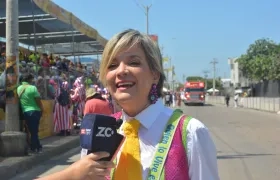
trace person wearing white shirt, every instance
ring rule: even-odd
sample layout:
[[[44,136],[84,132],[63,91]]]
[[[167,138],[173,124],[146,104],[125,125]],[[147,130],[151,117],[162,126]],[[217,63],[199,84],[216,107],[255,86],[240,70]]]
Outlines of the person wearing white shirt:
[[[81,165],[88,167],[79,173],[80,177],[91,179],[133,180],[151,179],[161,179],[170,180],[175,178],[177,180],[219,180],[216,153],[216,149],[208,130],[203,123],[194,118],[189,118],[187,122],[184,115],[172,121],[173,115],[179,112],[164,106],[162,100],[163,95],[162,91],[165,78],[163,67],[161,62],[162,58],[160,50],[157,44],[147,35],[143,34],[136,30],[128,29],[116,35],[107,42],[102,57],[100,68],[100,79],[103,84],[108,90],[114,99],[122,109],[120,113],[124,122],[120,129],[120,133],[124,134],[127,138],[125,143],[118,153],[116,160],[114,160],[115,165],[111,162],[97,161],[107,155],[101,152],[88,155],[65,170],[72,173],[73,178],[77,172]],[[176,154],[168,154],[167,159],[160,163],[165,166],[160,169],[154,168],[154,160],[159,151],[161,152],[159,148],[167,135],[165,132],[175,132],[171,144],[170,148],[182,149],[182,144],[186,144],[186,148],[183,147],[183,162],[174,162],[172,163],[185,165],[181,167],[166,166],[178,152],[172,151]],[[132,122],[138,122],[139,129],[133,139],[140,139],[128,145],[126,142],[132,142],[131,137],[125,134],[126,130],[122,130],[126,124]],[[179,132],[182,137],[176,136],[177,130],[177,126],[169,126],[171,122],[179,124],[182,119],[183,125]],[[71,177],[64,172],[59,175],[55,174],[52,176],[61,178]],[[160,170],[160,176],[157,178],[151,176],[156,170]],[[180,144],[172,144],[175,139],[180,140]],[[135,152],[128,151],[129,147],[135,149]],[[131,176],[131,171],[139,173]],[[128,161],[130,157],[134,157],[133,161]],[[115,167],[112,171],[108,171],[110,167]],[[136,159],[137,150],[140,158]],[[130,163],[125,164],[123,159],[125,159]],[[168,127],[175,127],[170,129],[167,131]],[[180,158],[175,161],[182,161]],[[187,132],[185,137],[183,132]],[[123,174],[118,173],[123,171]],[[169,140],[166,141],[168,145]]]

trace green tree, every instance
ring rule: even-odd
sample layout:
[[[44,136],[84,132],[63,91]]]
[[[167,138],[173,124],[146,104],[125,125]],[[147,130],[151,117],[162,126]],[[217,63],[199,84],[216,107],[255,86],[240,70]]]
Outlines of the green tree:
[[[178,83],[178,85],[176,89],[176,91],[180,91],[181,88],[184,88],[184,84],[180,83]]]
[[[186,81],[204,81],[204,78],[199,76],[190,76],[186,78]]]
[[[246,53],[246,54],[241,55],[237,60],[240,69],[245,76],[250,79],[259,81],[262,80],[273,80],[280,79],[280,71],[278,67],[279,67],[280,63],[280,57],[279,59],[280,51],[280,45],[268,39],[259,39],[254,42],[254,43],[250,45]]]
[[[221,90],[222,88],[222,84],[220,79],[218,79],[220,78],[216,79],[215,84],[215,89]],[[209,89],[213,88],[213,79],[207,79],[207,89]]]

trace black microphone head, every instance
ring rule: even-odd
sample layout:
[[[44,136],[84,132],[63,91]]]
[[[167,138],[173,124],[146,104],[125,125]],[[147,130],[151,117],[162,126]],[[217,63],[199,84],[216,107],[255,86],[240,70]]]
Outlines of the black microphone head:
[[[123,122],[123,120],[122,119],[118,119],[116,122],[116,127],[118,130],[121,126]]]

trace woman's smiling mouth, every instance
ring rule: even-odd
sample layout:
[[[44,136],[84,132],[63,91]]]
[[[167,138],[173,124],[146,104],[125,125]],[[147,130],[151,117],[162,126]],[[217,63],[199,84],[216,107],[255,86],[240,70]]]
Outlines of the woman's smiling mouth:
[[[116,83],[116,88],[119,90],[124,90],[128,89],[132,87],[137,83],[134,82],[123,81],[121,82]]]

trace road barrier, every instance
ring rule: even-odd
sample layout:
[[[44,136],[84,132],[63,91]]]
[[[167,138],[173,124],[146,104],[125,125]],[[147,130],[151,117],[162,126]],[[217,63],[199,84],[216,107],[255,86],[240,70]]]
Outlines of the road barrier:
[[[259,110],[273,112],[279,112],[280,110],[280,98],[276,98],[260,97],[240,97],[238,101],[238,106],[244,108]],[[206,103],[211,104],[218,104],[225,105],[225,97],[223,96],[206,96]],[[233,105],[234,103],[234,99],[232,96],[230,99],[230,105]]]

